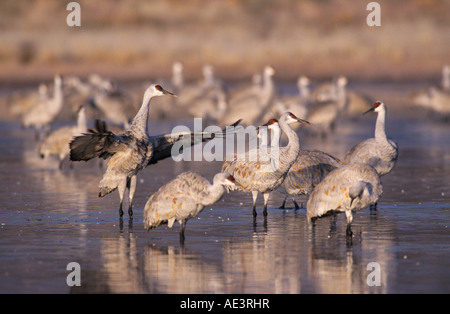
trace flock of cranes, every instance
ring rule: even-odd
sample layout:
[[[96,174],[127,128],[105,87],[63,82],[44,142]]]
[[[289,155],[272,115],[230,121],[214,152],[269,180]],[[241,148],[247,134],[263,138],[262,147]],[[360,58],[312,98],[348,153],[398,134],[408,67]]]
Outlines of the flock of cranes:
[[[53,154],[59,156],[59,168],[68,154],[71,161],[86,161],[96,158],[108,160],[106,170],[99,184],[99,196],[102,197],[118,189],[120,199],[119,216],[123,216],[123,197],[128,188],[130,220],[133,215],[132,201],[136,188],[137,174],[148,166],[171,156],[173,145],[180,141],[193,145],[210,140],[212,135],[204,132],[185,132],[156,135],[149,135],[148,123],[152,116],[151,99],[160,96],[167,96],[159,110],[172,111],[175,107],[188,115],[205,118],[220,125],[236,126],[240,124],[265,126],[271,133],[270,146],[266,143],[245,154],[258,154],[259,148],[267,151],[266,159],[254,161],[237,156],[224,162],[220,171],[215,175],[212,184],[198,173],[184,172],[163,186],[148,199],[144,209],[144,226],[148,230],[166,222],[170,228],[177,220],[180,224],[180,242],[184,241],[184,233],[187,220],[199,215],[203,207],[217,202],[227,190],[238,190],[251,193],[253,198],[253,216],[257,217],[256,200],[259,193],[263,194],[264,202],[263,216],[267,217],[267,207],[270,194],[275,190],[284,194],[283,209],[289,196],[293,201],[296,209],[300,207],[294,198],[298,195],[309,195],[306,207],[308,221],[313,223],[317,218],[345,211],[347,219],[347,239],[351,242],[352,212],[368,207],[375,208],[382,193],[381,177],[391,172],[398,158],[398,145],[386,135],[385,126],[387,107],[383,101],[370,102],[364,97],[346,89],[347,79],[342,76],[311,91],[309,78],[302,76],[298,79],[298,95],[289,97],[278,95],[273,79],[274,69],[268,65],[260,75],[255,75],[248,86],[227,91],[221,80],[215,78],[211,66],[203,68],[203,80],[198,84],[187,85],[183,77],[183,67],[179,62],[173,65],[173,76],[170,82],[152,84],[146,88],[140,108],[135,106],[130,96],[115,89],[109,81],[93,74],[86,83],[75,77],[64,78],[55,75],[52,94],[40,86],[38,97],[34,97],[34,106],[24,105],[21,124],[25,127],[34,127],[40,143],[39,154],[43,158]],[[352,147],[342,159],[318,150],[303,150],[300,137],[312,135],[326,136],[335,126],[340,116],[350,115],[377,112],[374,136]],[[77,110],[77,124],[49,132],[51,124],[64,106],[64,89],[69,86],[87,99]],[[431,110],[447,111],[450,85],[449,66],[443,69],[442,89],[438,89],[441,97],[429,97],[429,90],[413,99],[422,105],[428,104]],[[88,110],[91,117],[101,112],[103,121],[97,120],[94,128],[88,129]],[[281,134],[286,134],[288,141],[285,146],[280,146]],[[228,128],[224,128],[222,135],[226,136]],[[138,111],[134,117],[129,113]],[[298,125],[304,126],[297,131]]]

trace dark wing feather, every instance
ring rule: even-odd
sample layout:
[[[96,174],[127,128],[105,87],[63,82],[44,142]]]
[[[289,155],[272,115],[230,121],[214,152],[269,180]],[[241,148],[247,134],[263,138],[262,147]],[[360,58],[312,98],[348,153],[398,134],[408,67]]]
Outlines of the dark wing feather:
[[[117,135],[107,130],[106,123],[103,121],[96,120],[96,125],[95,129],[89,129],[88,132],[74,138],[70,143],[70,160],[75,161],[87,161],[97,157],[107,159],[113,155],[129,142],[129,137],[125,135]]]
[[[154,136],[150,136],[150,141],[153,149],[152,156],[147,165],[154,164],[161,160],[172,156],[172,149],[176,142],[180,145],[180,149],[175,152],[182,153],[182,148],[192,146],[199,143],[208,141],[215,138],[216,133],[202,132],[180,132],[178,133],[172,133]],[[242,118],[229,126],[230,127],[234,127],[238,125],[242,120]],[[226,132],[227,127],[222,129],[223,136]]]

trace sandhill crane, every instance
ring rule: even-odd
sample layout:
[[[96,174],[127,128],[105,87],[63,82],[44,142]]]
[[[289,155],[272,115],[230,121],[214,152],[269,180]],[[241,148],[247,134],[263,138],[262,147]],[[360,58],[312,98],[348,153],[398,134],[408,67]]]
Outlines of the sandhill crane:
[[[55,74],[54,81],[54,89],[52,97],[45,97],[42,99],[33,107],[23,115],[22,120],[22,125],[25,127],[34,127],[37,131],[36,136],[37,140],[39,138],[41,129],[44,128],[45,133],[50,129],[50,125],[62,109],[64,101],[63,88],[63,81],[61,76]]]
[[[274,115],[278,116],[287,111],[295,112],[297,116],[302,117],[307,117],[308,108],[310,103],[310,79],[303,75],[298,78],[296,83],[298,90],[298,94],[280,97],[275,100],[270,108],[266,112],[262,120],[265,121],[270,120]],[[295,129],[295,126],[292,127]]]
[[[373,111],[378,113],[375,129],[375,138],[370,138],[354,146],[346,155],[343,162],[349,164],[352,163],[366,163],[372,165],[376,170],[380,176],[386,175],[392,170],[396,163],[398,155],[398,145],[392,140],[387,138],[385,130],[386,106],[383,101],[376,101],[372,107],[363,114]]]
[[[187,220],[195,217],[199,215],[205,206],[212,205],[221,199],[225,191],[224,186],[235,186],[235,179],[228,173],[219,173],[215,175],[212,184],[200,174],[193,172],[185,172],[180,174],[174,179],[164,185],[147,200],[144,210],[144,225],[147,230],[157,227],[162,223],[167,223],[170,229],[175,221],[180,222],[180,242],[184,241],[184,232]]]
[[[288,136],[288,144],[284,147],[271,148],[268,156],[268,160],[259,160],[255,161],[249,160],[243,160],[238,157],[231,161],[225,161],[222,166],[222,172],[230,172],[240,185],[237,189],[252,193],[253,199],[253,216],[256,217],[256,201],[258,193],[262,193],[264,198],[264,207],[263,214],[267,217],[267,205],[269,198],[271,192],[279,187],[285,178],[290,168],[295,161],[300,151],[300,145],[298,136],[289,126],[290,123],[298,122],[308,124],[309,122],[297,118],[294,114],[287,112],[282,115],[279,121],[280,128]]]
[[[35,107],[37,103],[39,103],[48,99],[48,86],[44,83],[40,83],[37,90],[33,90],[28,92],[20,91],[13,93],[7,97],[6,101],[11,104],[10,111],[13,115],[21,116],[31,108]]]
[[[62,127],[51,132],[41,143],[39,147],[39,154],[41,158],[45,158],[51,155],[58,155],[59,159],[59,168],[62,168],[63,161],[70,152],[69,144],[72,139],[76,136],[81,134],[87,131],[87,127],[86,112],[85,107],[81,105],[78,111],[77,126],[68,126]]]
[[[325,101],[311,102],[308,108],[308,112],[306,119],[311,122],[312,126],[308,133],[315,135],[320,135],[323,137],[327,135],[330,131],[334,129],[336,121],[345,110],[347,102],[347,96],[345,88],[347,81],[346,77],[341,77],[337,80],[336,87],[336,95],[335,99],[327,100]]]
[[[105,88],[105,87],[98,89],[94,96],[90,100],[93,105],[101,111],[105,119],[114,123],[123,124],[125,128],[129,126],[129,123],[133,117],[128,113],[134,108],[132,99],[127,95],[115,90],[111,90],[112,84],[110,88]]]
[[[223,91],[223,87],[220,81],[214,77],[214,73],[212,65],[205,64],[202,68],[203,79],[198,83],[185,86],[181,89],[179,96],[177,100],[177,104],[181,106],[189,106],[194,105],[198,98],[199,100],[206,95],[219,91]]]
[[[368,107],[372,102],[367,96],[347,88],[348,80],[346,77],[341,75],[329,83],[325,83],[316,88],[313,93],[312,98],[317,102],[339,101],[339,98],[345,96],[346,104],[341,108],[345,111],[346,115],[354,119],[360,116],[361,111]]]
[[[341,166],[341,162],[335,157],[327,153],[317,150],[301,150],[296,160],[290,169],[285,179],[277,190],[286,195],[280,208],[285,208],[286,199],[289,195],[292,199],[296,210],[300,208],[293,197],[296,195],[307,195],[311,193],[316,185],[322,181],[331,171]]]
[[[108,163],[108,167],[102,179],[99,184],[99,196],[102,197],[118,189],[120,200],[119,213],[121,218],[123,215],[122,205],[124,192],[127,187],[129,188],[129,207],[128,211],[130,218],[132,215],[132,201],[136,186],[136,176],[139,171],[145,168],[154,153],[154,149],[148,133],[148,121],[150,100],[155,96],[170,95],[174,95],[165,90],[159,85],[152,84],[148,87],[144,94],[142,105],[129,128],[122,134],[116,135],[105,130],[92,131],[88,134],[76,137],[70,142],[70,159],[73,161],[89,160],[93,158],[98,157],[105,159],[111,157]]]
[[[230,97],[227,108],[221,120],[225,125],[243,116],[245,117],[244,122],[248,125],[259,123],[263,118],[264,114],[271,104],[274,99],[276,93],[275,88],[275,84],[273,81],[273,75],[275,74],[275,70],[271,66],[266,66],[264,69],[261,88],[257,89],[253,92],[246,92],[243,94],[238,94],[233,97]]]
[[[153,136],[148,135],[149,102],[153,97],[173,94],[163,89],[160,85],[152,84],[145,91],[142,104],[130,127],[122,133],[117,135],[107,130],[105,124],[100,123],[97,130],[91,130],[83,135],[74,138],[70,144],[70,159],[74,161],[86,161],[96,157],[106,159],[110,157],[107,170],[99,184],[99,196],[102,197],[118,189],[120,199],[119,214],[123,217],[122,203],[125,190],[128,186],[129,192],[129,203],[128,214],[132,217],[132,201],[136,186],[136,174],[149,165],[171,156],[173,145],[179,141],[183,141],[184,145],[191,145],[214,138],[209,133],[207,137],[203,137],[203,132],[184,132]],[[238,120],[234,125],[239,124]]]
[[[413,101],[415,105],[420,106],[425,108],[434,116],[440,120],[446,121],[450,120],[450,92],[443,89],[439,89],[438,87],[432,86],[416,93],[413,97]]]
[[[382,193],[382,186],[378,174],[374,168],[367,164],[351,164],[349,165],[344,165],[330,172],[313,190],[307,204],[307,216],[308,222],[324,216],[341,212],[345,212],[347,220],[346,234],[348,243],[351,243],[352,234],[351,225],[353,218],[352,211],[360,210],[376,203]]]
[[[315,186],[331,171],[341,166],[341,161],[337,158],[327,153],[317,150],[305,150],[301,149],[299,154],[296,160],[289,170],[282,184],[276,190],[285,195],[284,200],[280,208],[284,210],[287,197],[291,196],[296,210],[300,208],[294,198],[295,195],[306,195],[310,194]],[[279,139],[281,130],[280,129],[278,121],[275,119],[271,119],[264,125],[273,132],[273,139]],[[272,141],[272,146],[279,144]]]

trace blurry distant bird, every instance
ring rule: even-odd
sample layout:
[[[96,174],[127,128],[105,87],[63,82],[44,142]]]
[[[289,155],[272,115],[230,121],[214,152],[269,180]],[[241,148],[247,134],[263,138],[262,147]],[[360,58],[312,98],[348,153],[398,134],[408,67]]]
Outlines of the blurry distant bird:
[[[202,68],[202,73],[203,77],[200,82],[194,84],[184,85],[180,92],[177,102],[178,105],[183,107],[195,105],[195,103],[198,99],[202,99],[204,96],[209,97],[215,93],[219,92],[223,92],[222,82],[214,77],[214,73],[212,65],[204,65]]]
[[[54,81],[54,89],[52,97],[42,97],[32,108],[23,115],[22,120],[22,125],[25,127],[33,127],[37,130],[36,138],[40,138],[40,132],[43,127],[46,134],[49,131],[50,125],[54,120],[61,110],[63,106],[64,102],[63,87],[63,81],[61,76],[55,74]]]
[[[45,158],[51,155],[58,155],[59,159],[59,168],[62,168],[63,161],[70,152],[69,144],[72,139],[76,136],[81,134],[87,131],[86,111],[84,106],[80,106],[78,111],[77,126],[68,126],[62,127],[51,132],[41,143],[39,147],[39,154],[41,158]]]
[[[443,66],[442,73],[441,88],[435,86],[431,86],[414,94],[413,97],[413,101],[415,105],[423,107],[427,109],[431,114],[433,116],[440,120],[448,122],[450,119],[450,65]]]
[[[311,102],[308,108],[308,112],[306,118],[313,125],[306,133],[313,135],[320,135],[323,137],[333,130],[339,117],[344,114],[347,103],[347,97],[345,87],[347,81],[345,77],[340,77],[337,81],[336,85],[333,91],[335,91],[335,97],[331,99],[327,99],[322,95],[318,96],[319,101]]]
[[[360,210],[377,203],[378,200],[382,193],[382,185],[378,175],[374,168],[366,164],[352,164],[350,165],[344,165],[330,172],[313,190],[307,204],[307,217],[308,221],[314,220],[320,217],[341,212],[345,212],[347,220],[347,227],[346,231],[347,239],[347,243],[351,243],[352,234],[351,225],[353,218],[352,211]]]
[[[14,115],[21,116],[35,106],[42,101],[48,98],[48,86],[44,83],[40,83],[37,89],[25,92],[21,90],[16,92],[11,93],[7,98],[6,102],[10,104],[10,113]]]
[[[112,85],[108,88],[99,86],[97,90],[91,100],[91,104],[98,108],[102,112],[104,119],[112,122],[118,124],[123,124],[125,128],[129,126],[129,124],[133,117],[129,113],[134,111],[133,100],[127,95],[119,91],[112,89]]]
[[[253,90],[243,92],[242,94],[236,94],[228,100],[228,105],[222,118],[222,123],[227,124],[239,118],[244,117],[243,122],[248,125],[252,125],[261,121],[266,111],[271,105],[276,93],[275,86],[273,79],[275,72],[273,68],[269,66],[265,66],[262,78],[262,86]]]
[[[434,116],[438,119],[444,121],[450,121],[450,93],[443,91],[436,87],[432,86],[423,91],[416,93],[413,99],[414,104],[425,108]]]
[[[297,80],[298,94],[294,95],[285,96],[281,96],[274,100],[272,104],[264,114],[263,121],[268,121],[274,116],[278,116],[287,111],[295,112],[298,117],[306,117],[308,112],[308,108],[311,102],[310,95],[310,81],[307,77],[302,75]],[[292,127],[295,129],[295,126]]]
[[[183,172],[174,179],[163,186],[148,199],[144,209],[144,225],[147,230],[158,226],[162,223],[167,223],[170,229],[175,221],[180,222],[180,242],[183,243],[185,237],[184,232],[187,220],[198,216],[205,206],[212,205],[221,199],[225,191],[224,186],[235,186],[235,180],[229,173],[219,173],[215,175],[212,184],[199,174],[192,172]]]

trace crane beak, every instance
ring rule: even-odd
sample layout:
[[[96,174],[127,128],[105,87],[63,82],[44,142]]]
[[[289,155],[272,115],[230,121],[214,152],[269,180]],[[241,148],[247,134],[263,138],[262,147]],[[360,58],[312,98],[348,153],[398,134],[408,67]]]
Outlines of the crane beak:
[[[375,107],[371,107],[371,108],[364,112],[363,115],[364,115],[370,112],[375,110]]]
[[[297,121],[302,124],[311,125],[311,123],[305,120],[297,118]]]
[[[168,95],[175,97],[179,97],[173,93],[168,91],[164,89],[162,90],[163,94]]]

